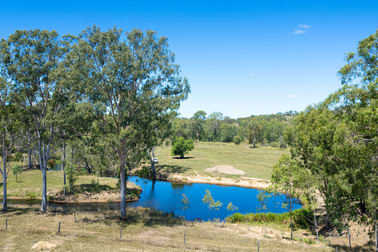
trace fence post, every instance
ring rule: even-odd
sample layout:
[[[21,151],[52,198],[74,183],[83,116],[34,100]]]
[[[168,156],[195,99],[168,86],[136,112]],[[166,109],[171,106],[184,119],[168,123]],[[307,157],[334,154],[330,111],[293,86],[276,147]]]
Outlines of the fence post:
[[[348,237],[349,247],[352,248],[351,243],[351,235],[349,227],[348,228]]]
[[[336,247],[336,252],[338,252],[338,247]]]
[[[120,240],[122,240],[122,227],[120,227]]]
[[[260,241],[258,239],[257,244],[257,251],[259,252],[260,250]]]
[[[8,224],[8,219],[6,217],[5,222],[5,229],[7,232]]]
[[[184,247],[186,250],[186,231],[184,231]]]
[[[58,229],[57,234],[60,234],[61,224],[61,222],[59,222],[58,225]]]

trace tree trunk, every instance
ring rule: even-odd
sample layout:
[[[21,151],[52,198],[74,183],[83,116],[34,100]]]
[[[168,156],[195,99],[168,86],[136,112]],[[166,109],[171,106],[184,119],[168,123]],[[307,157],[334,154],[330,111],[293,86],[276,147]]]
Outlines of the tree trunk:
[[[32,155],[32,149],[29,149],[28,152],[28,169],[32,169],[33,168]]]
[[[47,162],[49,155],[49,146],[46,147],[44,142],[41,142],[41,140],[39,140],[39,152],[40,166],[42,173],[42,195],[41,210],[42,212],[46,212],[47,210],[47,182],[46,178],[47,166]]]
[[[319,236],[318,227],[316,215],[315,210],[314,211],[313,215],[314,213],[314,222],[316,235],[316,239],[319,240]]]
[[[292,241],[293,239],[293,227],[292,212],[292,190],[291,179],[290,181],[290,186],[289,201],[289,205],[290,221],[290,237]]]
[[[64,195],[66,195],[66,187],[67,189],[66,180],[65,166],[66,158],[66,147],[65,140],[63,140],[63,155],[61,167],[63,171],[64,188],[63,189]]]
[[[155,157],[154,148],[152,148],[151,150],[151,154],[150,156],[151,160],[151,164],[152,178],[154,182],[156,179],[156,174],[155,163],[154,161]]]
[[[125,158],[124,159],[123,155],[120,155],[120,195],[121,199],[120,206],[120,218],[123,220],[127,219],[126,218],[126,183]]]
[[[29,134],[29,141],[28,156],[28,169],[32,169],[33,168],[32,155],[33,150],[31,146],[31,141],[32,143],[31,137]]]
[[[8,210],[7,203],[7,176],[6,163],[7,153],[5,143],[5,137],[3,134],[3,151],[2,155],[3,163],[3,173],[2,171],[3,179],[3,196],[2,209],[3,211],[7,211]]]
[[[375,230],[376,244],[376,252],[378,252],[378,222],[376,219],[375,222]]]

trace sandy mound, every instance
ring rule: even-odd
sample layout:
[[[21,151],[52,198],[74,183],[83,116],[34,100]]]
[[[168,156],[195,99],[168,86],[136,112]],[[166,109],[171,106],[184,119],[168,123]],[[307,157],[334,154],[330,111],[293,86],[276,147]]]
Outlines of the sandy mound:
[[[214,172],[227,174],[238,175],[244,175],[245,173],[244,171],[240,170],[237,169],[231,166],[225,165],[216,165],[218,166],[213,166],[215,167],[205,169],[205,171],[210,172]]]
[[[47,250],[45,251],[50,251],[56,247],[58,245],[56,244],[44,241],[40,241],[36,243],[32,246],[33,251],[34,250],[44,251]]]

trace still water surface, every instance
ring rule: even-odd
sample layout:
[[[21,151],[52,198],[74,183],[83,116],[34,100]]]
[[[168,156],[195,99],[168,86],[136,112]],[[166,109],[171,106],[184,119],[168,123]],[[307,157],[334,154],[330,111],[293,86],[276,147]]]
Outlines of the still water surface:
[[[198,219],[205,220],[217,218],[223,220],[228,216],[235,212],[243,213],[269,212],[276,213],[282,213],[288,210],[282,207],[282,204],[289,199],[285,194],[274,195],[264,200],[264,205],[258,199],[258,194],[261,190],[231,186],[224,186],[209,184],[201,184],[197,183],[189,184],[180,184],[163,181],[159,181],[153,182],[150,180],[137,177],[130,177],[129,180],[140,186],[143,190],[138,201],[128,203],[128,206],[138,206],[149,207],[161,210],[165,212],[173,213],[178,216],[182,216],[189,220],[193,220]],[[214,210],[210,211],[206,205],[201,202],[207,188],[210,191],[215,201],[221,201],[224,205],[218,210]],[[239,209],[236,211],[228,211],[227,206],[231,202]],[[185,208],[182,202],[184,193],[189,201],[189,207]],[[301,208],[300,202],[296,200],[293,206],[293,210]]]

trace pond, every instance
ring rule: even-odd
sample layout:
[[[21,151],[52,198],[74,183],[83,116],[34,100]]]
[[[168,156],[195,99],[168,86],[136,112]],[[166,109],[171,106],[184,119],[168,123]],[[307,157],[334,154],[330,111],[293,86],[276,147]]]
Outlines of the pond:
[[[232,186],[223,186],[211,184],[201,184],[197,183],[189,184],[180,184],[164,181],[159,181],[153,182],[150,180],[137,177],[130,177],[129,180],[140,186],[143,190],[138,201],[128,203],[128,206],[136,206],[149,207],[161,210],[165,212],[173,213],[178,216],[182,216],[189,220],[194,220],[198,219],[203,220],[213,219],[217,218],[223,220],[228,216],[235,212],[244,213],[251,213],[264,212],[281,213],[289,211],[281,206],[283,202],[288,201],[288,197],[284,194],[274,195],[265,199],[263,203],[258,200],[258,194],[263,191],[255,189]],[[215,201],[219,201],[223,203],[222,207],[218,210],[213,210],[209,211],[208,207],[202,201],[207,188],[210,192]],[[230,211],[226,208],[230,201],[231,203],[238,208],[236,211]],[[189,202],[187,209],[182,202],[183,194],[185,194]],[[296,199],[293,205],[293,210],[301,208],[300,202]]]

